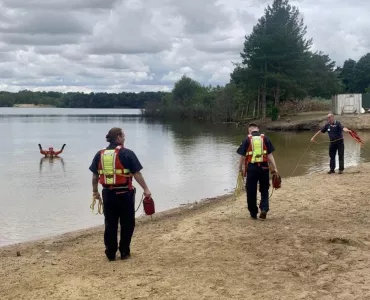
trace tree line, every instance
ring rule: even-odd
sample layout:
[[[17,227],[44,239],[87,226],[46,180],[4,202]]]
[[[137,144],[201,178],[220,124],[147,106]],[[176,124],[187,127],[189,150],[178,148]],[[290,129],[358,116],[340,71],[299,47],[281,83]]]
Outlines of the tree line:
[[[7,92],[0,92],[0,107],[10,107],[19,104],[28,104],[50,106],[65,108],[144,108],[146,103],[153,103],[154,105],[160,103],[162,98],[168,93],[164,92],[160,92],[120,93],[88,93],[88,94],[76,92],[63,93],[57,92],[34,92],[26,90],[15,93]]]
[[[347,60],[342,67],[336,67],[336,63],[324,52],[310,50],[314,39],[305,37],[307,29],[298,8],[289,4],[289,0],[275,0],[272,5],[268,5],[265,9],[264,14],[258,21],[249,35],[245,37],[243,50],[240,54],[241,62],[234,64],[235,68],[230,75],[230,82],[222,87],[204,86],[190,78],[183,76],[174,86],[171,94],[165,95],[159,104],[150,103],[146,104],[146,114],[166,118],[191,118],[216,121],[233,121],[251,118],[256,119],[265,119],[268,115],[276,119],[281,108],[289,102],[298,107],[302,100],[316,99],[305,107],[330,107],[330,100],[333,95],[346,92],[355,93],[361,93],[370,92],[370,52],[357,61],[351,59]]]

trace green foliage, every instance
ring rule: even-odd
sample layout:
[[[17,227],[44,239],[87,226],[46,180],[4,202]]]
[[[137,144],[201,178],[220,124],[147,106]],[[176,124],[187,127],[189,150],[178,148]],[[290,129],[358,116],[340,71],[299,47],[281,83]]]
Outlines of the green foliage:
[[[18,104],[30,104],[52,106],[67,108],[143,108],[148,101],[153,105],[159,104],[163,96],[169,95],[169,93],[159,92],[124,93],[115,94],[111,93],[92,93],[88,94],[80,93],[69,93],[47,92],[33,92],[25,90],[17,93],[4,92],[0,92],[0,106],[5,107],[9,107]]]
[[[342,81],[343,87],[344,92],[351,93],[364,93],[369,92],[370,84],[370,53],[368,53],[361,57],[357,62],[353,59],[349,59],[345,61],[342,68],[339,68],[339,77]]]

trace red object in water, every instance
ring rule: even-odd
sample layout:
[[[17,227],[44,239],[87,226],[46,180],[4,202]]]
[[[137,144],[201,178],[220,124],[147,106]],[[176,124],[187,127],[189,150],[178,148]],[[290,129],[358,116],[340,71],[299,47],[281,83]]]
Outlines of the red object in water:
[[[144,211],[146,215],[151,215],[155,213],[155,205],[153,199],[151,197],[147,197],[147,195],[143,200]]]

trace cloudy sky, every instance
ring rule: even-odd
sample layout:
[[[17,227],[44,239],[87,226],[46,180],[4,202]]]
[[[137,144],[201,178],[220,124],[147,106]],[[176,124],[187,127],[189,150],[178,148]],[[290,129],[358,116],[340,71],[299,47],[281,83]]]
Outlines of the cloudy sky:
[[[232,62],[239,62],[245,34],[249,34],[266,6],[273,1],[261,0],[62,0],[0,0],[0,90],[16,91],[24,89],[39,90],[98,92],[145,91],[170,90],[176,80],[185,74],[205,84],[224,84],[228,82],[230,73],[233,69]],[[313,49],[319,49],[327,53],[340,65],[348,58],[358,59],[370,50],[370,20],[367,15],[370,10],[370,0],[339,1],[335,0],[298,0],[290,3],[298,6],[308,27],[308,37],[313,37],[314,41]]]

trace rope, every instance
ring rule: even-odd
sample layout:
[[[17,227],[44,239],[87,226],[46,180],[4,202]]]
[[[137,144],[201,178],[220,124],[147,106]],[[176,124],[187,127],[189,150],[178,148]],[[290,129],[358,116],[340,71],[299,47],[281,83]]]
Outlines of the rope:
[[[233,194],[233,199],[236,200],[241,194],[244,188],[244,178],[242,172],[239,172],[238,175],[237,180],[236,187]],[[273,188],[270,195],[268,199],[272,198],[273,192],[275,188]]]
[[[101,214],[99,215],[103,214],[103,202],[100,196],[100,195],[97,197],[93,195],[92,200],[92,204],[91,202],[90,209],[91,209],[93,214],[96,215]],[[139,204],[136,210],[135,209],[135,214],[138,211],[142,203],[144,198],[144,193]],[[98,208],[97,213],[94,213],[94,209],[97,201],[98,199]]]
[[[295,167],[291,175],[289,176],[292,177],[300,164],[300,163],[302,159],[306,153],[311,147],[312,146],[312,142],[310,142],[308,146],[303,153],[298,161],[298,162]],[[315,144],[332,143],[336,142],[343,139],[344,138],[340,138],[332,141],[324,141],[318,142],[314,141]]]
[[[244,178],[242,172],[239,172],[238,175],[237,180],[236,187],[233,195],[235,201],[239,195],[240,196],[244,187]]]
[[[144,198],[144,194],[143,194],[140,202],[136,210],[135,209],[135,213],[138,211],[142,203]]]
[[[104,213],[103,212],[103,204],[102,200],[99,194],[98,200],[97,197],[93,195],[92,199],[92,203],[91,203],[90,207],[92,211],[92,213],[96,215]],[[98,201],[98,209],[97,213],[94,213],[94,209],[96,202],[97,199]]]

